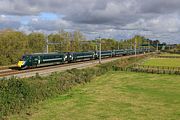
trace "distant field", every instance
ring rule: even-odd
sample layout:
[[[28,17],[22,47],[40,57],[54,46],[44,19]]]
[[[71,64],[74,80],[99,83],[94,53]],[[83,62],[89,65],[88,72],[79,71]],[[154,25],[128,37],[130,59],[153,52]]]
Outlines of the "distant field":
[[[8,119],[13,120],[22,120],[26,119],[37,120],[91,120],[152,120],[180,120],[180,76],[170,75],[166,75],[150,74],[142,73],[120,72],[109,72],[108,74],[104,75],[93,80],[91,83],[77,87],[65,94],[45,101],[36,106],[31,109],[27,110],[22,113],[18,115],[12,116]]]
[[[176,54],[164,53],[165,54],[160,54],[160,56],[180,56],[180,54]]]
[[[153,58],[146,60],[143,64],[143,65],[156,66],[163,66],[176,67],[180,67],[180,58]]]

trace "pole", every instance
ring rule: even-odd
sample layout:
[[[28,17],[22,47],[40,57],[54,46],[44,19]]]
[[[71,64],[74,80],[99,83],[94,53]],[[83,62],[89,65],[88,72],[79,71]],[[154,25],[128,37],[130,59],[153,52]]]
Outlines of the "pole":
[[[48,53],[49,52],[48,49],[48,43],[49,45],[48,40],[48,36],[46,36],[46,52]]]
[[[59,38],[60,44],[61,42],[61,32],[59,28]],[[60,52],[62,52],[62,45],[61,43],[60,46]]]
[[[118,51],[120,47],[119,44],[120,41],[118,41]]]
[[[148,43],[148,49],[149,47],[148,52],[149,54],[150,52],[150,40]]]
[[[135,40],[135,58],[137,53],[136,52],[136,37]]]
[[[95,46],[95,51],[99,50],[97,48],[97,43]]]
[[[157,43],[157,53],[158,51],[158,41]]]
[[[101,64],[101,37],[99,37],[99,41],[100,39],[99,44],[99,64]]]

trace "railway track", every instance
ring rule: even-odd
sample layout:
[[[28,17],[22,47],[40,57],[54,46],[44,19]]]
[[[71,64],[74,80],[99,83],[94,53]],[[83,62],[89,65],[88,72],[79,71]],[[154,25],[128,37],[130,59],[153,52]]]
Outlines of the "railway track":
[[[68,64],[66,63],[64,64],[54,65],[42,67],[38,67],[33,69],[21,70],[12,70],[14,69],[6,70],[1,70],[0,73],[0,77],[5,77],[11,75],[19,74],[24,73],[32,72],[44,70],[52,69],[60,67],[66,67],[67,65],[67,67],[72,65],[76,65],[82,63],[84,63],[84,61],[80,62],[72,63]],[[88,62],[90,62],[89,60]]]
[[[17,66],[15,65],[12,65],[8,66],[2,66],[0,67],[0,71],[8,69],[9,69]]]
[[[93,64],[96,65],[98,64],[98,60],[91,60],[87,61],[87,60],[85,61],[81,61],[74,63],[70,63],[66,64],[68,63],[63,64],[55,65],[48,66],[35,68],[33,69],[22,70],[10,69],[3,69],[1,70],[0,68],[0,78],[12,77],[13,76],[23,74],[29,74],[33,72],[40,73],[38,72],[44,71],[48,71],[48,70],[50,71],[54,69],[63,68],[64,68],[65,71],[66,69],[66,67],[70,69],[73,69],[69,66],[75,66],[75,68],[79,66],[76,65],[81,65],[80,67],[87,67],[87,65],[89,65],[93,66]],[[102,63],[104,61],[108,61],[109,59],[109,61],[118,59],[122,58],[126,58],[135,57],[135,55],[130,55],[132,56],[121,56],[110,58],[108,58],[102,59]],[[141,56],[145,54],[139,54],[141,55],[137,55],[137,56]],[[83,64],[84,64],[86,65],[83,66]],[[91,64],[88,64],[89,63]]]

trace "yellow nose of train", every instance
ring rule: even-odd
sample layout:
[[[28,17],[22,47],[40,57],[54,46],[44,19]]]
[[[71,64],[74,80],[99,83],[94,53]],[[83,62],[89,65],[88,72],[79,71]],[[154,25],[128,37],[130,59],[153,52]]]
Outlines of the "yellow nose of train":
[[[20,66],[24,65],[24,61],[19,61],[18,63],[18,67],[22,67]]]

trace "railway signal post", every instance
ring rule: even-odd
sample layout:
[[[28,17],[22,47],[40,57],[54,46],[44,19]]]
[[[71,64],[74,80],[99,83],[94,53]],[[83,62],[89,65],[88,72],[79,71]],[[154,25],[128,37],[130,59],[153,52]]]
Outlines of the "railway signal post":
[[[136,49],[136,43],[137,45],[136,41],[137,42],[135,37],[135,44],[134,42],[135,46],[134,48],[135,50],[135,58],[136,56],[136,52],[137,54]]]
[[[101,37],[99,37],[99,64],[101,64]]]
[[[159,50],[158,49],[158,45],[159,43],[157,41],[157,53]]]
[[[150,53],[150,41],[148,41],[148,53]]]
[[[48,54],[48,36],[46,36],[46,51]]]

